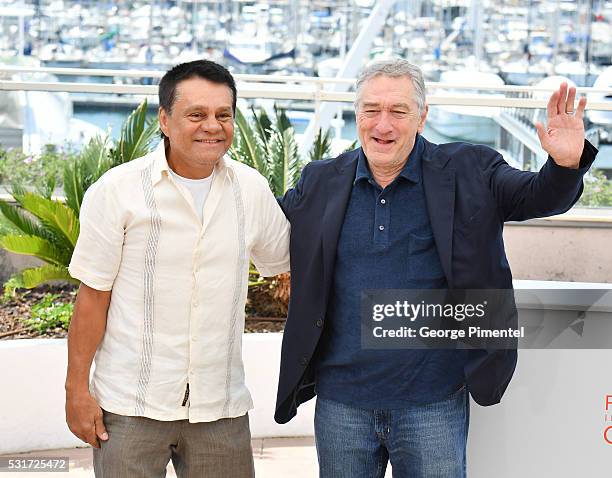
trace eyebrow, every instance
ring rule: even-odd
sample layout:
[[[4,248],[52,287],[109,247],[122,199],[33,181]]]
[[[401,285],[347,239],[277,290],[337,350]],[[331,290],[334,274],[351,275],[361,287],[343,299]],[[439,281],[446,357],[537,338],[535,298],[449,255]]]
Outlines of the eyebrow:
[[[391,105],[391,108],[401,108],[410,109],[410,105],[409,105],[405,103],[398,103]],[[370,102],[366,103],[364,103],[362,107],[364,108],[371,107],[381,107],[380,103]]]
[[[201,110],[207,110],[211,108],[205,105],[195,104],[188,107],[187,107],[185,111],[187,112],[191,112]],[[232,111],[232,107],[228,105],[229,106],[222,106],[216,109],[215,112],[219,113],[220,112],[225,112]]]

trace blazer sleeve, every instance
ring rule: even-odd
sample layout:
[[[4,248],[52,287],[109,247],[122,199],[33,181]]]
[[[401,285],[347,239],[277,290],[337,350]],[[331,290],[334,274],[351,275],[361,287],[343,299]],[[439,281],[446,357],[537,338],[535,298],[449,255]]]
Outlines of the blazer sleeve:
[[[312,168],[311,167],[312,163],[308,163],[302,170],[300,178],[295,187],[288,189],[283,197],[277,197],[277,200],[286,217],[291,221],[294,210],[298,207],[302,200],[303,195],[310,180],[311,172]]]
[[[583,177],[593,162],[598,150],[586,140],[578,169],[574,169],[558,166],[550,156],[539,172],[529,172],[516,169],[507,164],[499,153],[485,146],[480,146],[480,159],[483,175],[497,203],[500,214],[504,221],[521,221],[537,217],[544,217],[563,213],[570,209],[581,196],[583,189]]]

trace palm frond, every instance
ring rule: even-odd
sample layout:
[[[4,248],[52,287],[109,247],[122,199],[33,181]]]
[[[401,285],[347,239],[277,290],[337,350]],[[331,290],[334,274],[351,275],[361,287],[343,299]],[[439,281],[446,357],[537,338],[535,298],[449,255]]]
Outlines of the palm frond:
[[[46,198],[51,199],[56,186],[57,181],[55,175],[47,175],[41,183],[36,185],[35,188],[38,194]]]
[[[84,177],[83,166],[77,157],[76,159],[71,160],[64,166],[63,175],[63,185],[66,198],[66,204],[78,215],[80,212],[80,208],[83,198],[85,190],[84,185],[86,181]]]
[[[18,209],[25,217],[29,217],[38,225],[38,229],[35,231],[30,231],[28,234],[34,235],[46,240],[55,246],[60,248],[67,247],[72,251],[73,247],[71,243],[66,237],[61,230],[45,222],[39,217],[27,208],[24,203],[24,198],[32,196],[39,197],[43,201],[51,201],[44,197],[28,191],[23,188],[13,186],[11,193],[14,199],[17,203]],[[16,234],[20,234],[23,232],[19,232]]]
[[[264,177],[268,177],[268,165],[266,159],[265,148],[260,134],[251,125],[240,109],[237,109],[235,121],[237,128],[237,133],[230,149],[230,156],[235,160],[243,163],[259,171]]]
[[[48,233],[37,221],[30,217],[21,209],[17,206],[4,201],[0,201],[0,212],[5,219],[9,221],[13,229],[13,231],[29,235],[37,236],[46,239],[51,239]]]
[[[354,140],[343,152],[346,152],[351,151],[357,148],[358,144],[358,140]]]
[[[286,190],[294,186],[299,176],[301,168],[301,162],[299,156],[293,128],[290,128],[283,131],[275,130],[271,137],[269,145],[269,153],[272,163],[272,170],[269,178],[269,183],[273,193],[276,197],[284,194]]]
[[[102,137],[98,135],[90,140],[79,156],[70,161],[65,165],[63,174],[64,186],[64,191],[66,195],[66,203],[78,216],[85,191],[103,174],[111,167],[111,161],[109,157],[109,140],[108,136]]]
[[[145,155],[150,151],[153,140],[157,137],[158,127],[157,120],[147,121],[146,117],[147,113],[147,100],[145,99],[129,116],[122,126],[120,138],[115,148],[111,150],[112,166],[113,167]]]
[[[320,128],[309,153],[309,157],[310,161],[317,161],[329,156],[331,153],[331,130],[327,129],[324,133]]]
[[[276,116],[276,122],[275,126],[276,130],[283,132],[287,130],[292,127],[292,125],[288,118],[284,108],[278,108],[275,104],[274,108]]]
[[[68,248],[73,248],[76,244],[79,232],[79,223],[78,218],[70,207],[58,201],[48,199],[33,193],[27,193],[17,199],[23,208],[35,216],[49,229],[53,231],[54,235],[64,239]]]
[[[19,254],[34,256],[46,262],[59,266],[68,266],[71,256],[71,251],[57,247],[50,242],[37,236],[8,234],[4,236],[0,237],[0,246],[9,251]]]
[[[265,110],[262,107],[258,115],[253,106],[251,106],[251,110],[253,115],[254,124],[259,136],[263,141],[262,141],[266,148],[272,132],[272,122],[269,117]]]
[[[63,267],[48,264],[37,267],[24,269],[21,273],[21,277],[25,288],[33,288],[46,282],[50,281],[57,280],[75,283],[78,283],[79,281],[71,277],[68,271],[67,267],[61,266]]]

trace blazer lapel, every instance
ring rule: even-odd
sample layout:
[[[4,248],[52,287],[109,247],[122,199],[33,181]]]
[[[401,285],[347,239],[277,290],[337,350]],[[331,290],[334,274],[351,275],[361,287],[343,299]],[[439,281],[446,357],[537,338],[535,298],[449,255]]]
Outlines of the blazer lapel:
[[[358,155],[360,150],[356,150],[347,157],[340,157],[336,160],[326,186],[325,208],[322,223],[322,239],[324,283],[326,294],[328,294],[331,282],[340,232],[349,200],[355,176]]]
[[[423,168],[422,172],[428,212],[437,250],[448,282],[451,287],[453,282],[452,269],[452,243],[455,199],[455,170],[445,167],[450,158],[444,155],[436,154],[435,146],[427,141],[423,159]]]

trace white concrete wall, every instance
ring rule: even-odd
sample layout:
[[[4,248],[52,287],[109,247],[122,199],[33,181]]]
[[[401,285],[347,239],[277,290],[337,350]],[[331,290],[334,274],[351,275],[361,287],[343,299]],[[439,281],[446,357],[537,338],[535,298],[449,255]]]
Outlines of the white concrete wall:
[[[67,357],[66,339],[27,339],[0,342],[0,364],[2,371],[2,385],[0,389],[0,454],[79,446],[83,443],[72,435],[65,423],[64,402],[64,386]],[[251,433],[255,437],[308,436],[313,434],[313,401],[300,409],[300,415],[286,425],[278,425],[273,421],[282,334],[244,334],[243,354],[248,385],[253,397],[255,409],[250,412]]]
[[[518,223],[505,224],[504,237],[506,253],[515,279],[584,282],[605,282],[612,283],[612,227],[597,227],[534,225],[535,224],[546,224],[546,220],[537,220],[530,223]]]
[[[0,341],[0,362],[2,382],[0,397],[0,453],[5,453],[76,446],[82,442],[71,434],[65,423],[64,402],[64,385],[67,359],[66,340],[38,339]]]

